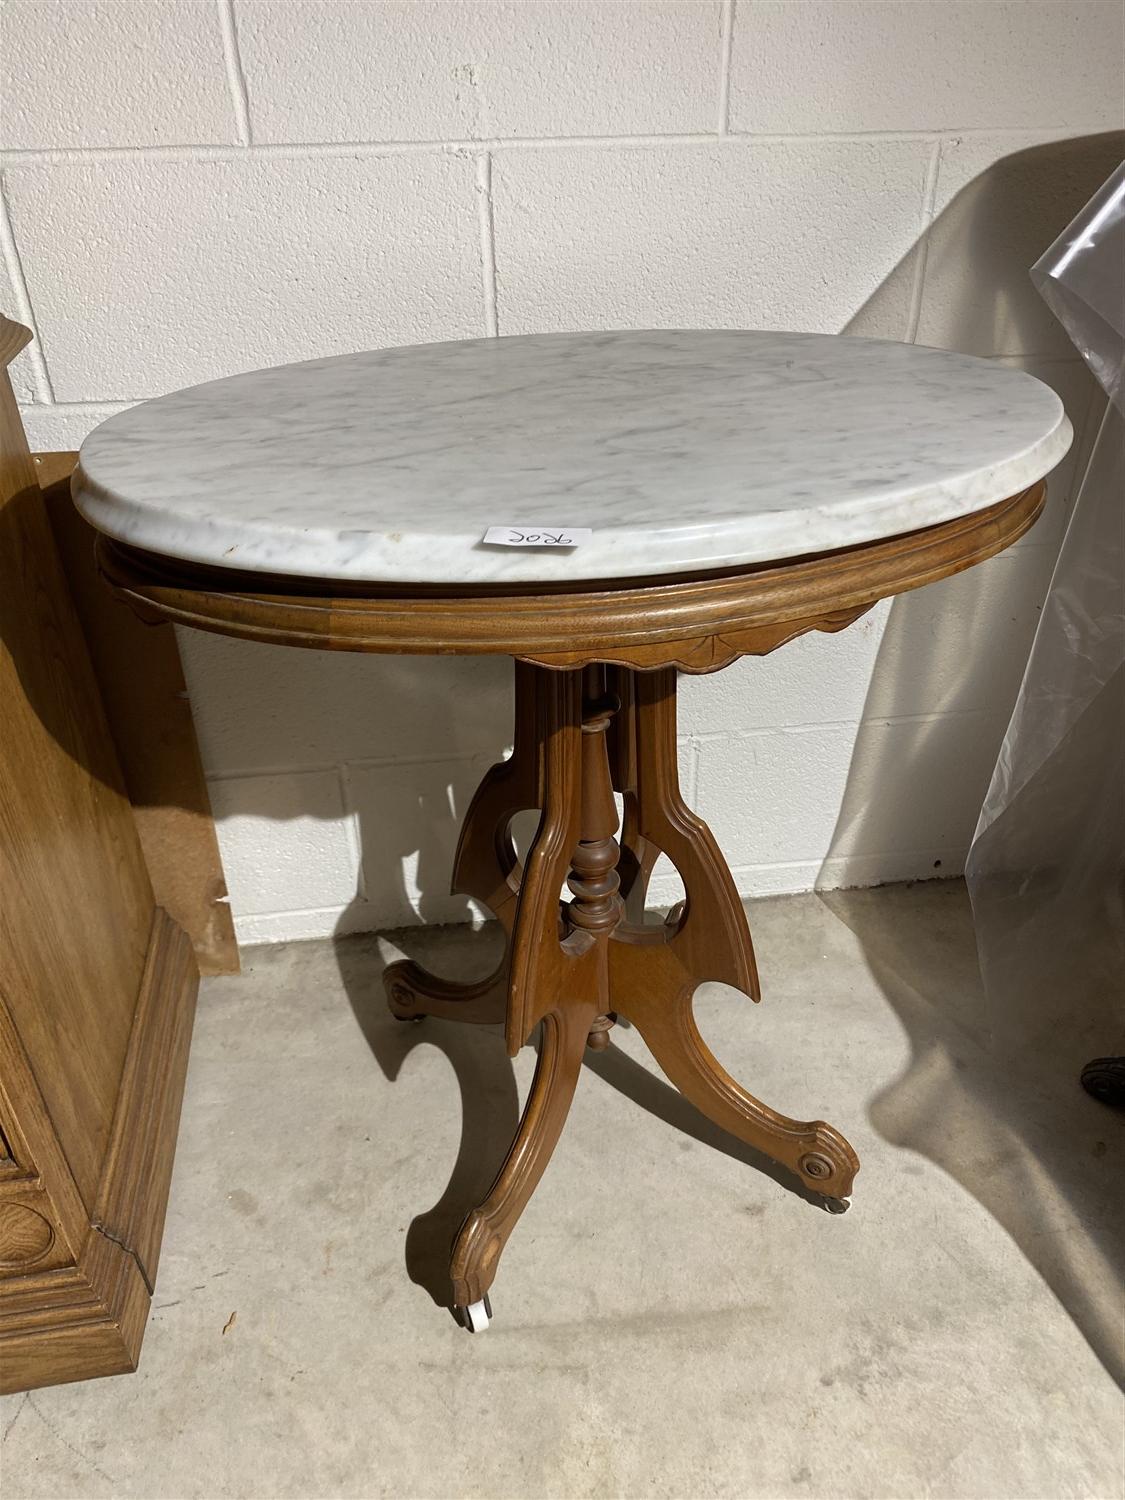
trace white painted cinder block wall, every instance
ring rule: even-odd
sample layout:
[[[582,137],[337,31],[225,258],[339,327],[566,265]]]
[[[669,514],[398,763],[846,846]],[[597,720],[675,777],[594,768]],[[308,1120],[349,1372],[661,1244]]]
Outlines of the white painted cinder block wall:
[[[1016,549],[968,574],[880,608],[839,636],[809,636],[770,658],[683,683],[681,732],[685,787],[721,839],[746,894],[958,872],[1016,689],[1098,403],[1081,364],[1028,287],[1026,269],[1110,169],[1121,145],[1103,134],[1121,126],[1121,0],[524,0],[506,5],[482,0],[4,0],[3,306],[38,336],[14,371],[33,447],[72,447],[103,417],[138,399],[246,368],[382,345],[555,329],[700,325],[842,330],[953,347],[1029,368],[1061,392],[1079,438],[1055,480],[1048,517]],[[444,892],[458,819],[482,769],[506,747],[511,690],[504,662],[337,657],[182,633],[181,644],[241,938],[260,941],[471,914]]]

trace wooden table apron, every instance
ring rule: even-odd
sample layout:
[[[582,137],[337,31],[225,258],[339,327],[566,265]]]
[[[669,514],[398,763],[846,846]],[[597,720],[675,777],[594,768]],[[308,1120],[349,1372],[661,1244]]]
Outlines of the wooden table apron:
[[[402,1021],[432,1016],[503,1025],[511,1056],[540,1024],[539,1065],[509,1154],[485,1200],[469,1213],[451,1247],[453,1303],[479,1304],[493,1281],[502,1249],[545,1168],[569,1111],[586,1047],[603,1048],[618,1014],[630,1019],[671,1081],[711,1120],[789,1169],[833,1207],[844,1206],[860,1163],[849,1143],[831,1125],[781,1116],[739,1087],[707,1049],[692,1017],[692,993],[703,980],[725,982],[759,999],[758,977],[745,912],[714,837],[680,795],[676,762],[676,671],[713,672],[744,654],[763,655],[809,630],[842,630],[879,600],[963,570],[1009,546],[1032,525],[1043,505],[1046,485],[1042,481],[986,510],[904,535],[830,553],[704,576],[455,590],[444,586],[351,585],[192,565],[99,538],[99,563],[108,582],[144,616],[251,639],[325,649],[403,653],[505,654],[517,659],[514,753],[488,771],[468,810],[454,861],[453,888],[488,906],[507,932],[507,953],[494,975],[468,986],[437,979],[409,961],[392,964],[384,975],[390,1009]],[[678,870],[686,895],[659,925],[642,921],[648,875],[662,851]],[[513,817],[527,808],[540,810],[540,824],[527,858],[519,863],[508,831]],[[625,813],[620,828],[614,792],[620,792]],[[573,899],[558,900],[565,882]]]

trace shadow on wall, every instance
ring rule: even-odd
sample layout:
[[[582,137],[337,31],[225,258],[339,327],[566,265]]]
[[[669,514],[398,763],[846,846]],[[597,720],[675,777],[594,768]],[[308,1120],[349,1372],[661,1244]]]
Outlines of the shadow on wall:
[[[253,891],[254,905],[239,915],[293,911],[298,890],[303,899],[286,936],[320,935],[334,920],[338,930],[365,930],[409,924],[463,922],[473,915],[469,902],[449,894],[449,875],[460,822],[483,773],[508,747],[512,730],[512,663],[501,657],[454,658],[364,655],[303,650],[185,632],[181,641],[188,680],[212,709],[199,723],[205,761],[235,768],[208,778],[231,891]]]
[[[977,353],[1000,351],[1060,389],[1075,425],[1075,444],[1045,515],[1022,544],[988,564],[893,602],[875,663],[836,828],[818,886],[833,887],[840,865],[872,849],[901,850],[905,873],[918,874],[919,832],[941,814],[940,838],[926,850],[935,874],[960,873],[1014,702],[1067,515],[1058,499],[1080,480],[1103,406],[1093,379],[1077,366],[1075,351],[1031,285],[1028,270],[1117,166],[1125,137],[1110,135],[1040,146],[1004,159],[974,179],[935,220],[922,253],[928,258],[917,339]],[[937,1162],[1006,1227],[1118,1381],[1125,1377],[1121,1345],[1120,1282],[1125,1269],[1125,1237],[1112,1163],[1122,1152],[1120,1120],[1082,1093],[1077,1077],[1091,1027],[1112,1036],[1118,995],[1102,992],[1065,1037],[1034,1032],[1035,996],[1020,1015],[989,1014],[979,974],[950,973],[950,956],[970,949],[972,917],[964,887],[950,887],[947,927],[921,931],[904,901],[898,923],[888,923],[886,905],[896,894],[822,889],[822,898],[861,941],[869,963],[911,1039],[912,1065],[875,1101],[870,1118],[885,1139]],[[945,291],[966,264],[971,278],[959,299]],[[1023,1039],[1018,1048],[996,1046],[999,1037]],[[920,823],[917,809],[929,800],[929,815]]]

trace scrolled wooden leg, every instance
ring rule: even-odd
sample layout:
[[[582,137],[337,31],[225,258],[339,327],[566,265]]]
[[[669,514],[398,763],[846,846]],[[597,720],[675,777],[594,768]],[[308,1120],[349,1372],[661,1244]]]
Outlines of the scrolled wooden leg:
[[[629,1000],[617,1003],[638,1031],[666,1076],[704,1115],[736,1137],[798,1174],[805,1186],[829,1199],[847,1199],[860,1161],[850,1144],[834,1127],[822,1121],[800,1121],[772,1110],[741,1087],[723,1068],[703,1040],[694,1019],[691,1000],[695,985],[668,950],[633,948],[633,955],[639,962],[628,985]]]
[[[467,1327],[487,1326],[484,1299],[495,1277],[502,1250],[547,1166],[566,1119],[581,1067],[587,1036],[599,1007],[590,989],[590,967],[587,954],[574,955],[562,946],[566,934],[560,931],[559,893],[581,833],[581,673],[543,674],[535,687],[537,783],[543,814],[524,869],[513,914],[506,1024],[507,1049],[513,1057],[537,1024],[541,1023],[538,1062],[529,1097],[514,1142],[488,1195],[466,1218],[452,1246],[450,1270],[454,1301]]]
[[[388,966],[382,974],[389,1010],[399,1021],[419,1020],[427,1016],[483,1024],[501,1023],[505,1020],[508,979],[507,961],[491,975],[475,983],[462,983],[446,980],[431,974],[413,961],[401,960]]]
[[[532,1086],[517,1135],[496,1180],[484,1201],[469,1214],[455,1240],[451,1260],[451,1276],[455,1304],[463,1309],[481,1301],[491,1287],[503,1248],[542,1176],[565,1123],[581,1068],[587,1035],[596,1010],[592,1004],[552,1011],[543,1017],[538,1061]]]
[[[595,1046],[610,1025],[608,949],[612,933],[620,921],[617,826],[605,737],[618,703],[599,668],[545,675],[538,688],[541,823],[524,872],[512,938],[508,1020],[508,1046],[513,1053],[537,1021],[541,1024],[539,1059],[525,1113],[509,1154],[486,1200],[468,1216],[454,1244],[450,1269],[455,1301],[473,1328],[509,1236],[544,1171],[565,1122],[590,1038]],[[559,888],[564,875],[573,899],[559,911]]]
[[[659,1065],[680,1091],[712,1121],[797,1174],[805,1186],[831,1200],[846,1200],[860,1162],[843,1135],[822,1121],[799,1121],[774,1111],[747,1092],[727,1074],[704,1043],[692,1014],[692,996],[699,983],[709,979],[728,983],[757,999],[760,992],[752,945],[743,907],[719,848],[706,824],[686,806],[679,791],[676,767],[675,673],[663,671],[633,674],[635,729],[632,769],[639,835],[668,854],[683,879],[686,898],[683,908],[671,914],[664,930],[627,925],[618,929],[609,947],[612,1005],[636,1026]]]

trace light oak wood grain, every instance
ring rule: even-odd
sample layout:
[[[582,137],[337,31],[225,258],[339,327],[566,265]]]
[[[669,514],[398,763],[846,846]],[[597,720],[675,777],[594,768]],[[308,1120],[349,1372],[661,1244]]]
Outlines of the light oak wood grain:
[[[198,975],[188,938],[156,903],[85,641],[54,539],[5,368],[0,375],[0,1091],[0,1389],[7,1391],[134,1368],[146,1319],[163,1222]],[[0,318],[0,360],[23,346],[23,331]]]

